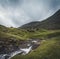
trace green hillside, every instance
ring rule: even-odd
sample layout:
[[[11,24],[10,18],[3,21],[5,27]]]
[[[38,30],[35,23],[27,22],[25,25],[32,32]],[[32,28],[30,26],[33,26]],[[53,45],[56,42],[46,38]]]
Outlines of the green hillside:
[[[44,34],[46,36],[42,36],[46,38],[45,39],[44,41],[43,39],[39,47],[36,49],[32,51],[27,55],[23,56],[22,55],[18,55],[12,58],[13,59],[60,59],[60,31],[58,32],[54,32],[53,30],[53,33],[50,33],[46,35]],[[52,36],[49,36],[50,35]],[[39,35],[39,37],[40,37],[40,36]]]
[[[4,26],[0,25],[0,37],[3,38],[9,38],[7,39],[11,38],[16,39],[21,39],[19,40],[23,39],[22,40],[26,38],[26,35],[24,34],[27,34],[27,31],[22,29],[12,28],[8,28]]]

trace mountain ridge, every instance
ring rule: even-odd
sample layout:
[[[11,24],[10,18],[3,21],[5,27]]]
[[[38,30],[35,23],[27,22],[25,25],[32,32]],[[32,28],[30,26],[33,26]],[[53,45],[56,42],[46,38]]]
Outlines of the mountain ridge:
[[[60,8],[56,13],[44,20],[40,22],[41,21],[37,21],[31,22],[21,26],[20,28],[29,30],[32,29],[60,29],[60,25],[59,27],[60,23]]]

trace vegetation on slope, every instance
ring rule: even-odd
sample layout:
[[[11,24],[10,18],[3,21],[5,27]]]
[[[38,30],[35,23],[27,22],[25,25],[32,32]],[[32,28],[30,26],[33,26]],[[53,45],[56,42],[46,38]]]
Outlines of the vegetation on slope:
[[[26,30],[14,28],[8,28],[1,25],[0,26],[0,37],[3,38],[10,38],[23,40],[27,38],[25,37],[28,35],[26,35],[28,32]]]
[[[41,44],[40,44],[40,46],[36,49],[30,52],[28,55],[18,55],[14,57],[12,59],[60,59],[60,31],[59,32],[55,32],[53,31],[54,33],[51,33],[47,35],[48,37],[46,38],[46,40],[42,40]],[[53,35],[53,37],[50,36],[49,38],[49,35]],[[57,33],[57,34],[56,33]],[[56,35],[55,35],[56,34]]]

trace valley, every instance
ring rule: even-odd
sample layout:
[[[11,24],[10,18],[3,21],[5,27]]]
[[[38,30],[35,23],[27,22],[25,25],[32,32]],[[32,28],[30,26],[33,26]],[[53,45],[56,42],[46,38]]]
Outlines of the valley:
[[[36,21],[38,22],[33,22],[29,23],[17,28],[2,26],[4,25],[0,25],[0,59],[60,59],[60,8],[55,14],[45,20],[41,22]]]

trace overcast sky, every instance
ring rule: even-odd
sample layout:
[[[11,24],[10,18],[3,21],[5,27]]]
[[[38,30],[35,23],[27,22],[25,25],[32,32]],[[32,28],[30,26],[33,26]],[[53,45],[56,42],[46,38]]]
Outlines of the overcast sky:
[[[59,9],[60,9],[60,0],[0,0],[0,24],[7,26],[11,27],[9,26],[18,27],[29,22],[34,21],[40,21],[45,19],[53,14]]]

